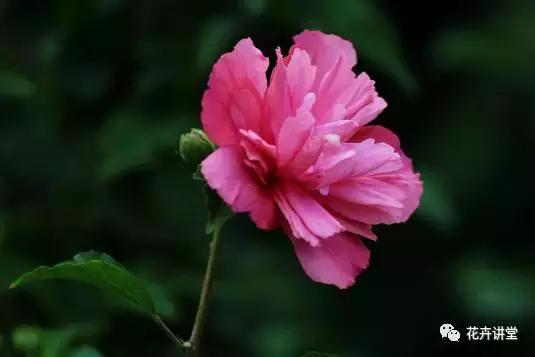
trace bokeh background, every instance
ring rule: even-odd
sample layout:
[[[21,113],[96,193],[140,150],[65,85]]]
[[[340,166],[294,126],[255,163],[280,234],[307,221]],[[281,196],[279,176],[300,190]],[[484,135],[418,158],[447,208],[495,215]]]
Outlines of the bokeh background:
[[[261,233],[244,217],[236,217],[225,227],[203,347],[204,356],[417,356],[451,355],[492,356],[529,356],[535,348],[535,223],[534,196],[535,90],[535,3],[531,1],[399,1],[345,0],[319,1],[249,0],[234,1],[16,0],[0,2],[0,356],[174,356],[173,346],[151,321],[111,295],[73,282],[48,282],[13,291],[6,289],[17,275],[35,266],[67,260],[77,252],[92,249],[109,253],[146,280],[164,318],[181,336],[189,335],[207,257],[208,239],[204,234],[205,213],[201,186],[176,157],[178,134],[199,126],[200,99],[214,60],[246,35],[273,61],[276,45],[288,50],[292,36],[307,27],[339,34],[354,42],[360,59],[356,70],[369,72],[389,106],[376,122],[399,133],[404,148],[422,174],[425,190],[421,207],[407,224],[376,227],[380,240],[372,245],[372,265],[347,292],[311,282],[302,272],[288,240],[279,232]],[[519,342],[478,342],[454,344],[440,338],[438,327],[445,322],[453,323],[465,336],[466,326],[518,326]]]

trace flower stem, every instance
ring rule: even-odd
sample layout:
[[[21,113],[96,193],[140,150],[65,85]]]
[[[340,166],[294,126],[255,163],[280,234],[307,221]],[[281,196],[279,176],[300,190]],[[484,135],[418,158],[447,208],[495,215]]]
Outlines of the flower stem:
[[[201,294],[193,327],[190,339],[186,344],[189,357],[193,357],[198,356],[199,344],[202,332],[206,321],[207,309],[207,304],[211,289],[213,277],[213,271],[218,248],[219,239],[223,225],[222,224],[215,227],[210,245],[209,256],[205,273]]]
[[[220,237],[223,224],[220,224],[215,227],[210,245],[209,256],[204,278],[201,294],[190,339],[186,342],[174,334],[162,320],[159,315],[155,314],[152,317],[155,322],[177,347],[185,351],[186,356],[191,357],[198,357],[199,343],[203,328],[205,324],[207,311],[207,304],[211,289],[213,276],[213,271]]]

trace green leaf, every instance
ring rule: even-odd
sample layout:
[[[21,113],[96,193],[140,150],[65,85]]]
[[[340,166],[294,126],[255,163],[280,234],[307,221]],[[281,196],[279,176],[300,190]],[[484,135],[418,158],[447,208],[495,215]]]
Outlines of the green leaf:
[[[107,262],[111,264],[115,264],[120,265],[114,258],[109,255],[105,253],[101,253],[91,250],[90,251],[78,253],[73,257],[73,261],[79,263],[87,262],[93,260],[101,260]]]
[[[218,194],[207,186],[205,186],[206,202],[207,207],[208,211],[208,216],[206,226],[206,233],[209,234],[213,233],[215,230],[221,228],[234,214],[228,205],[225,204],[218,195]]]
[[[146,285],[148,291],[153,301],[156,313],[160,316],[167,318],[172,318],[175,313],[175,307],[171,299],[166,290],[165,290],[159,285],[151,282],[147,282]]]
[[[15,288],[33,282],[51,279],[63,279],[79,281],[94,285],[111,291],[126,298],[143,311],[151,315],[155,314],[154,304],[152,299],[144,284],[137,277],[132,274],[108,255],[91,251],[77,254],[72,261],[63,262],[51,267],[42,266],[24,274],[11,284],[10,288]]]

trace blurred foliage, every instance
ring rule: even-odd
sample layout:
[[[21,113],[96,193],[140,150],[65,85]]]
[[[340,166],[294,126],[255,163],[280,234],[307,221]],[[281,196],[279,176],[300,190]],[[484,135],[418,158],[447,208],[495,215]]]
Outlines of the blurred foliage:
[[[336,33],[350,40],[355,44],[358,56],[368,59],[384,72],[393,77],[404,90],[411,92],[417,89],[416,80],[406,62],[400,43],[397,31],[384,13],[373,0],[341,0],[336,2],[336,6],[329,2],[317,0],[317,6],[308,26]]]
[[[67,356],[71,357],[76,356],[83,357],[96,356],[102,356],[95,348],[85,345],[79,346],[75,346],[77,340],[81,338],[86,338],[94,334],[92,326],[82,325],[73,325],[67,326],[61,329],[49,330],[44,330],[38,327],[22,325],[18,327],[13,331],[12,340],[15,349],[22,352],[29,357],[46,357]]]
[[[109,119],[106,126],[102,128],[99,135],[100,143],[100,149],[104,156],[98,168],[99,176],[104,179],[110,179],[127,171],[151,162],[156,154],[164,150],[169,150],[173,149],[177,141],[177,134],[187,128],[180,126],[180,121],[166,121],[149,124],[131,114],[119,114]]]
[[[480,318],[490,319],[495,318],[513,321],[529,320],[535,314],[533,302],[535,298],[535,286],[533,282],[533,276],[535,272],[531,266],[516,268],[502,262],[483,262],[475,259],[470,262],[462,262],[457,273],[457,291],[469,312]]]
[[[375,228],[380,239],[372,245],[372,263],[353,288],[344,292],[312,283],[302,272],[287,239],[279,232],[260,233],[246,217],[238,216],[225,225],[203,350],[205,356],[244,356],[277,357],[310,355],[371,356],[531,355],[535,333],[535,269],[533,265],[535,210],[529,199],[534,196],[535,89],[535,10],[533,0],[408,2],[359,0],[320,1],[246,0],[196,2],[103,0],[83,1],[0,1],[0,286],[0,356],[173,356],[173,345],[141,314],[132,314],[124,299],[113,299],[81,284],[54,282],[8,292],[8,285],[20,274],[39,265],[51,265],[88,248],[108,252],[145,281],[156,309],[182,337],[188,335],[194,315],[208,248],[202,183],[191,180],[191,172],[177,159],[177,140],[192,127],[199,127],[200,100],[213,62],[239,39],[249,35],[273,64],[275,48],[289,49],[292,35],[310,27],[340,34],[354,42],[360,60],[356,70],[368,72],[389,106],[376,122],[398,132],[404,149],[422,175],[426,187],[421,207],[407,224]],[[513,344],[460,345],[453,351],[439,338],[438,327],[446,320],[459,327],[471,325],[517,325],[521,341]]]
[[[35,86],[25,78],[19,74],[5,70],[0,72],[0,95],[7,97],[11,97],[17,99],[24,99],[29,97],[33,94],[35,90]]]
[[[463,26],[454,30],[450,29],[444,31],[438,38],[434,46],[437,65],[443,68],[460,70],[469,75],[477,75],[487,77],[493,77],[512,84],[533,84],[533,63],[532,59],[535,55],[535,44],[532,39],[533,33],[533,15],[535,11],[535,4],[530,1],[517,1],[514,6],[502,4],[491,13],[488,18],[479,21],[480,25],[476,28]]]

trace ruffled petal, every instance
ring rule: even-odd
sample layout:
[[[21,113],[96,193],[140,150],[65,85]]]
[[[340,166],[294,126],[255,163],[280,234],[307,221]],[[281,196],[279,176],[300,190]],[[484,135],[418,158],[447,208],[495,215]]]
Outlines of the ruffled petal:
[[[406,221],[418,206],[422,191],[422,184],[419,178],[419,174],[413,173],[411,161],[404,155],[399,146],[399,141],[393,133],[381,127],[372,126],[360,128],[350,142],[341,144],[338,151],[322,152],[314,165],[307,171],[308,175],[301,176],[309,189],[315,189],[319,191],[318,200],[326,207],[333,212],[339,221],[360,222],[368,225],[400,223]],[[358,234],[357,229],[352,229]]]
[[[399,170],[404,166],[400,156],[393,147],[385,143],[376,143],[372,137],[359,143],[347,143],[344,145],[351,147],[355,155],[353,158],[354,164],[352,172],[352,176],[360,176],[385,173],[390,173]]]
[[[241,129],[240,132],[241,137],[240,144],[244,150],[245,154],[245,164],[252,169],[263,184],[267,185],[269,180],[269,175],[274,166],[275,161],[276,147],[265,142],[259,135],[252,131],[248,131]]]
[[[360,143],[334,143],[325,145],[317,160],[300,178],[307,183],[307,187],[316,188],[323,188],[336,183],[359,176],[393,172],[402,168],[403,164],[399,154],[395,152],[394,148],[384,143],[375,143],[373,139],[367,139]],[[334,136],[332,140],[336,138],[339,142],[339,137]],[[329,140],[331,134],[326,135]]]
[[[300,177],[301,181],[308,187],[312,189],[318,189],[325,194],[327,194],[329,185],[345,178],[351,174],[354,164],[353,158],[355,155],[354,151],[350,150],[344,150],[340,144],[338,148],[332,148],[333,144],[327,143],[319,156],[317,161],[302,175]]]
[[[354,91],[353,97],[347,100],[347,114],[346,119],[350,119],[356,122],[359,126],[363,126],[376,118],[387,106],[387,104],[385,100],[379,96],[375,89],[375,82],[364,72],[357,76],[353,83]]]
[[[365,72],[356,77],[352,69],[356,63],[356,53],[351,43],[335,35],[329,35],[316,31],[306,31],[294,37],[295,44],[290,53],[303,49],[309,54],[313,64],[317,69],[314,83],[312,88],[317,95],[318,99],[313,112],[319,123],[323,123],[343,119],[351,119],[361,127],[374,119],[383,111],[387,104],[376,92],[374,83]]]
[[[315,126],[314,136],[323,137],[327,135],[338,135],[340,142],[345,142],[354,135],[357,130],[358,126],[354,121],[350,120],[338,120]]]
[[[269,119],[264,122],[262,133],[265,138],[272,143],[276,141],[282,126],[288,117],[293,117],[297,115],[297,110],[302,107],[304,111],[310,111],[310,107],[314,104],[315,96],[310,92],[316,73],[316,69],[311,63],[308,54],[304,51],[298,49],[289,56],[283,59],[280,49],[277,49],[277,64],[273,70],[268,89],[266,94],[264,111],[265,117]]]
[[[279,168],[283,168],[289,164],[297,155],[311,136],[314,128],[315,120],[311,113],[305,110],[298,110],[296,117],[290,117],[286,118],[279,132],[277,140],[277,163]]]
[[[340,233],[326,240],[322,240],[319,246],[313,247],[305,241],[293,238],[292,241],[294,245],[297,256],[303,269],[312,280],[319,283],[334,285],[341,289],[345,289],[354,284],[356,277],[369,265],[370,254],[369,250],[357,236],[346,233]]]
[[[266,72],[270,61],[255,47],[251,39],[247,38],[238,42],[233,51],[222,55],[214,66],[208,82],[208,88],[205,92],[202,101],[201,119],[204,129],[211,140],[220,146],[237,144],[238,140],[238,129],[244,129],[259,132],[262,119],[263,100],[267,85]]]
[[[336,219],[342,224],[347,232],[353,233],[358,235],[369,239],[374,241],[377,240],[377,236],[373,233],[372,229],[372,225],[359,222],[355,220],[351,220],[343,218],[337,215],[336,214]]]
[[[399,186],[383,180],[371,177],[360,177],[336,183],[330,186],[330,195],[357,204],[365,206],[375,206],[387,209],[399,209],[403,208],[403,202],[406,196],[406,192]]]
[[[350,99],[354,97],[354,93],[356,89],[355,75],[350,66],[347,65],[347,60],[343,53],[339,52],[333,66],[324,76],[320,81],[318,86],[314,88],[317,94],[318,99],[313,112],[318,119],[318,123],[323,123],[333,119],[343,119],[348,117],[347,109],[350,104]],[[344,117],[338,118],[333,114],[332,110],[338,107],[337,111],[342,112],[343,107]]]
[[[404,176],[404,182],[406,189],[406,197],[403,203],[403,209],[401,215],[401,222],[407,221],[414,212],[419,205],[421,197],[423,193],[423,183],[420,178],[420,173],[414,173],[412,169],[412,163],[410,168],[407,167],[399,174]]]
[[[301,33],[293,37],[295,47],[303,49],[308,53],[311,58],[313,66],[317,66],[316,87],[327,72],[331,70],[340,52],[346,59],[345,65],[350,69],[356,65],[357,61],[357,55],[352,43],[336,35],[330,34],[325,34],[319,31],[306,30]]]
[[[201,171],[208,184],[212,189],[216,190],[220,197],[231,207],[233,211],[238,213],[245,212],[249,212],[252,220],[256,223],[259,228],[266,229],[272,229],[277,227],[279,223],[278,209],[275,204],[270,194],[259,182],[250,168],[244,164],[245,155],[241,146],[227,146],[218,149],[208,156],[201,164]]]
[[[342,231],[343,227],[338,221],[309,194],[295,184],[288,182],[280,182],[275,189],[275,199],[282,213],[288,222],[294,237],[305,240],[311,245],[318,245],[320,240],[331,236]]]
[[[400,141],[397,135],[390,130],[384,127],[376,125],[366,125],[368,126],[361,127],[350,140],[352,142],[361,142],[371,138],[375,140],[375,142],[380,143],[385,143],[393,147],[396,151],[400,152]]]
[[[400,155],[403,166],[390,180],[397,181],[399,185],[404,186],[406,197],[403,203],[403,208],[400,217],[401,221],[406,221],[419,205],[421,196],[423,192],[423,184],[420,178],[420,174],[413,171],[413,167],[411,159],[407,157],[401,148],[399,139],[395,133],[388,129],[381,126],[367,125],[358,130],[351,140],[357,142],[372,138],[378,143],[385,143],[394,148],[396,152]]]
[[[290,92],[292,108],[294,111],[304,104],[305,96],[311,91],[316,75],[317,68],[311,64],[310,58],[306,51],[298,49],[295,49],[287,59],[287,65],[286,78],[288,87]]]

